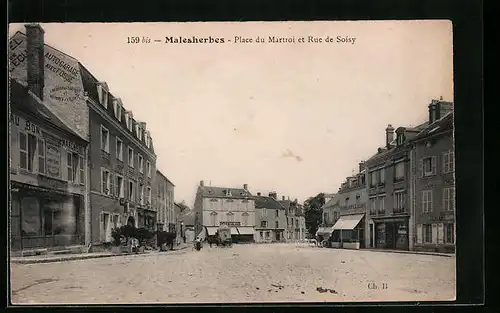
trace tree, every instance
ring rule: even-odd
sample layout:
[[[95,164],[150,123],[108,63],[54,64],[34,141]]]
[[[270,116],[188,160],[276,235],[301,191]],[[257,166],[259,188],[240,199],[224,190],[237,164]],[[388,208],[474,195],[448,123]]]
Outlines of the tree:
[[[304,208],[306,227],[310,235],[314,235],[317,230],[319,225],[321,224],[323,211],[322,207],[325,203],[324,193],[321,193],[313,197],[308,198],[304,203]]]
[[[176,204],[180,207],[182,213],[183,212],[186,210],[190,211],[189,210],[189,208],[185,203],[185,201],[182,201]]]

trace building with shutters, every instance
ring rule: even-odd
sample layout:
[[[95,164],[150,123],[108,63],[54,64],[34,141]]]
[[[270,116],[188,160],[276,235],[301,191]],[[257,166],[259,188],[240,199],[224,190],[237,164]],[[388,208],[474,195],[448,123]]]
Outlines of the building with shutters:
[[[255,200],[245,183],[242,188],[219,187],[205,186],[204,181],[200,181],[197,191],[193,208],[195,216],[194,220],[196,236],[206,239],[210,236],[214,236],[217,230],[220,225],[228,225],[231,229],[232,240],[235,242],[250,242],[254,241],[255,212]]]
[[[286,219],[287,217],[285,207],[277,201],[277,192],[270,192],[268,196],[262,196],[260,192],[255,197],[255,237],[254,235],[255,242],[278,242],[286,240],[285,234],[286,226],[287,226]]]
[[[88,207],[88,137],[85,131],[85,115],[81,118],[75,118],[74,114],[85,114],[85,107],[82,108],[80,99],[67,92],[64,96],[60,94],[62,89],[81,91],[81,82],[71,80],[72,71],[77,64],[74,59],[44,44],[44,30],[37,24],[27,24],[26,35],[18,31],[9,40],[10,116],[9,131],[11,200],[10,223],[12,251],[26,253],[35,250],[63,249],[69,246],[83,246],[90,238],[90,230],[87,226],[90,218]],[[54,69],[64,63],[65,71],[59,71],[55,74]],[[58,75],[69,73],[64,84]],[[54,58],[59,59],[58,64],[54,63]]]
[[[304,212],[303,207],[298,201],[298,199],[292,200],[289,198],[285,199],[283,195],[281,200],[279,200],[280,204],[285,208],[285,212],[287,224],[285,234],[286,240],[291,241],[303,240],[307,238],[306,237],[307,232],[305,222],[305,216]]]
[[[454,252],[456,227],[455,210],[454,147],[453,136],[453,118],[452,103],[434,99],[429,106],[429,117],[428,126],[411,140],[412,147],[411,158],[412,169],[411,192],[411,206],[414,213],[416,234],[414,250],[429,251]]]
[[[366,186],[368,198],[367,216],[368,220],[368,232],[370,236],[368,247],[386,249],[411,250],[414,242],[413,216],[410,210],[409,192],[411,175],[410,168],[410,153],[411,149],[410,140],[426,127],[428,123],[424,123],[416,127],[400,127],[395,130],[390,124],[385,131],[386,143],[385,147],[380,147],[375,155],[368,159],[365,163],[367,175],[367,182]]]
[[[156,195],[157,199],[156,203],[157,211],[157,230],[162,231],[166,231],[175,232],[176,227],[175,226],[176,216],[174,208],[174,190],[175,186],[164,174],[157,170],[156,173],[155,183],[156,189]]]

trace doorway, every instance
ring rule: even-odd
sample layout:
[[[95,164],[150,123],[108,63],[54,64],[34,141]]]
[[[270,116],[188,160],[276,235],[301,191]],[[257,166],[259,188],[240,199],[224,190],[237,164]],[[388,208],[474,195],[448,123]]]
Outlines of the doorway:
[[[276,241],[280,241],[281,240],[280,236],[280,232],[276,232]]]
[[[374,226],[373,224],[369,224],[370,238],[370,247],[373,248],[374,246],[374,240],[373,236],[374,232]]]
[[[129,216],[127,221],[127,225],[133,227],[135,227],[135,221],[134,217],[130,216]]]

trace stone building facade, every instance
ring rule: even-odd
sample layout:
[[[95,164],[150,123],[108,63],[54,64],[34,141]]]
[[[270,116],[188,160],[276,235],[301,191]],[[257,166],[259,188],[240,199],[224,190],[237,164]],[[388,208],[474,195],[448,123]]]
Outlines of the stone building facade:
[[[277,196],[276,192],[270,192],[268,196],[262,196],[259,192],[255,198],[255,234],[254,238],[256,242],[274,242],[285,241],[286,219],[285,208],[276,200]]]

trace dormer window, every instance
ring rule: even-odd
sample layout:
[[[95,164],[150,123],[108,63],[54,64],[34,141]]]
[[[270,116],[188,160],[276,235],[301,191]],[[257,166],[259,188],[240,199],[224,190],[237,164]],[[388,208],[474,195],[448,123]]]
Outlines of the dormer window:
[[[139,125],[136,121],[135,128],[136,135],[139,139]]]
[[[98,91],[99,101],[102,106],[107,109],[108,105],[108,92],[101,83],[98,86]]]
[[[400,134],[397,135],[397,144],[398,146],[403,145],[404,141],[404,135],[400,133]]]
[[[115,117],[119,120],[117,121],[121,121],[122,109],[121,101],[120,100],[115,98],[114,100],[113,98],[113,106]]]
[[[228,196],[232,196],[231,190],[225,190],[225,195]]]

